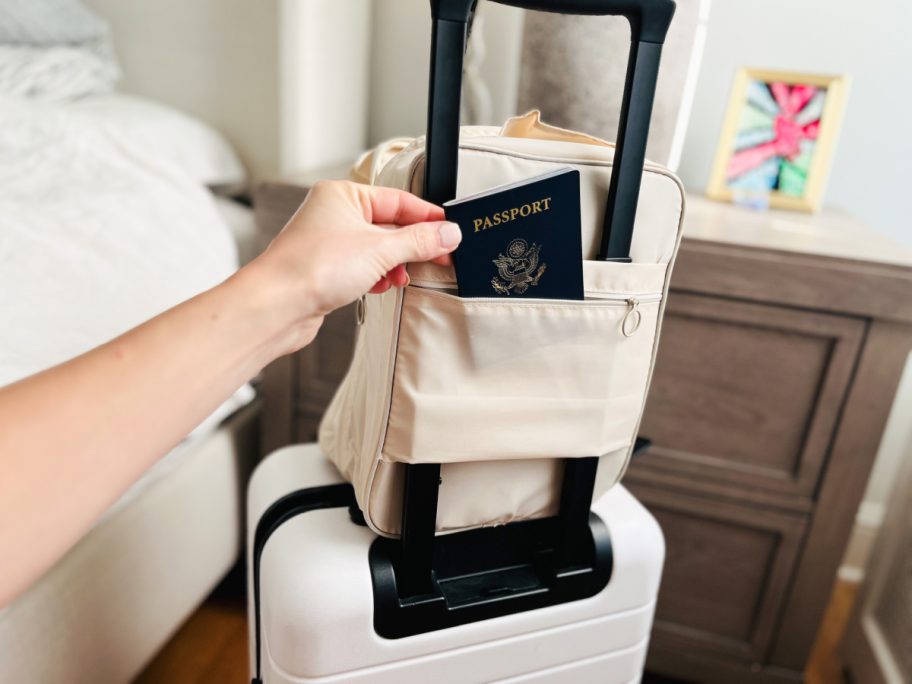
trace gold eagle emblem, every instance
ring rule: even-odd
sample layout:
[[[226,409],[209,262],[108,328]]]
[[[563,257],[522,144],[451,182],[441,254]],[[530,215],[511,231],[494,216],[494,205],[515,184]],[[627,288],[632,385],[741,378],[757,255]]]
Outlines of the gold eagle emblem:
[[[515,239],[508,244],[506,255],[502,253],[492,260],[496,266],[498,273],[491,280],[492,288],[499,294],[508,295],[512,293],[523,294],[531,287],[537,285],[547,266],[544,262],[540,264],[540,256],[541,246],[534,243],[530,246],[524,239]]]

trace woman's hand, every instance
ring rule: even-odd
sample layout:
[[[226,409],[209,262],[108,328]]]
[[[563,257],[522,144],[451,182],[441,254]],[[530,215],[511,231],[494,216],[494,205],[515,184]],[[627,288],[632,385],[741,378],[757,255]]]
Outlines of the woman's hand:
[[[313,340],[325,314],[357,299],[367,292],[381,293],[392,287],[403,287],[409,283],[404,264],[415,261],[434,261],[445,265],[450,263],[449,255],[461,241],[458,225],[445,222],[443,209],[403,191],[342,181],[324,181],[315,185],[300,208],[265,252],[243,270],[259,279],[266,293],[284,309],[280,315],[287,315],[289,336],[281,342],[281,354],[295,351]]]

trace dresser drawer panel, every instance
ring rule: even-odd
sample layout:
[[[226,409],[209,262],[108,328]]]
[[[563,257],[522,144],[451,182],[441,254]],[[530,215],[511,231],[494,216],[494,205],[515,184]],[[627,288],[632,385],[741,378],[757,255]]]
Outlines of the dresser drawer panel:
[[[631,473],[654,471],[692,475],[699,481],[712,480],[738,483],[806,498],[813,494],[830,442],[863,335],[863,320],[724,299],[673,292],[665,316],[655,371],[640,434],[651,439],[654,446]]]
[[[760,508],[719,502],[631,482],[629,488],[656,517],[664,533],[667,548],[665,566],[656,614],[654,640],[657,644],[725,656],[748,663],[761,661],[765,657],[794,567],[806,524],[806,516],[777,513]]]

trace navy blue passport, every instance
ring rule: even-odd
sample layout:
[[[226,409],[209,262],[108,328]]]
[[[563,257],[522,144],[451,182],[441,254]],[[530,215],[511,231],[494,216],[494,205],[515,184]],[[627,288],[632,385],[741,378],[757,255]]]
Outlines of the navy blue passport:
[[[461,225],[462,242],[453,255],[459,295],[463,297],[508,297],[580,300],[584,298],[583,286],[579,176],[578,170],[566,168],[445,203],[446,218]]]

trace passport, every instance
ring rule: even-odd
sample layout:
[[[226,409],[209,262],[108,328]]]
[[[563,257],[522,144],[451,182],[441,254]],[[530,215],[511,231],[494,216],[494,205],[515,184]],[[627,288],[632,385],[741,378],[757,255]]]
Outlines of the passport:
[[[462,241],[453,255],[458,291],[460,297],[500,297],[584,300],[580,208],[580,177],[578,169],[564,168],[552,172],[448,202],[443,205],[447,219],[459,224],[462,231]]]

